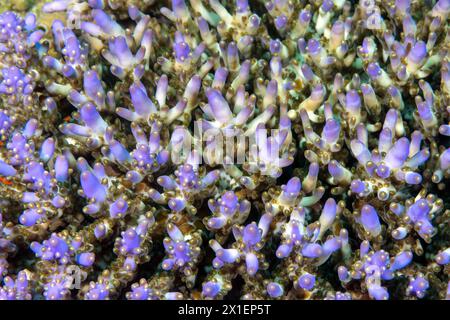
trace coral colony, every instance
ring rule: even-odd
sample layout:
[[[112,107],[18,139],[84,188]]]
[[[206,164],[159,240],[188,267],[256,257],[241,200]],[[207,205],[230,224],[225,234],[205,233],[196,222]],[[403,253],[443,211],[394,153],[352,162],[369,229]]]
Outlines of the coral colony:
[[[450,176],[450,0],[238,0],[234,1],[204,0],[140,1],[130,0],[57,0],[34,3],[32,7],[8,2],[0,7],[0,299],[168,300],[181,299],[277,299],[321,300],[450,299],[450,197],[446,189]]]

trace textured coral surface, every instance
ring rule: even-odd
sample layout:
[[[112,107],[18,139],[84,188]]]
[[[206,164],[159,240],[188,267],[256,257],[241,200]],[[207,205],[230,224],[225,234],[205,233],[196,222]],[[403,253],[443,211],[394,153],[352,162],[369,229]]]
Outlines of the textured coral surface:
[[[160,299],[282,299],[319,300],[450,299],[450,198],[447,187],[450,176],[450,0],[45,0],[3,1],[0,8],[0,299],[102,300],[107,299],[153,300]]]

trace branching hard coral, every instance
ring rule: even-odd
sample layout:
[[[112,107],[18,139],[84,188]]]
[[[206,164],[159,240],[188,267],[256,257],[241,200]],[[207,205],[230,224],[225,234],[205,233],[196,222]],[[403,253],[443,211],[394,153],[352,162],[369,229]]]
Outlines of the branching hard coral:
[[[445,193],[450,175],[450,85],[449,30],[450,1],[388,0],[223,1],[217,0],[55,0],[39,5],[22,15],[12,11],[0,12],[0,282],[0,299],[97,300],[261,299],[348,300],[373,299],[450,299],[449,195]]]
[[[233,229],[233,235],[236,241],[234,244],[232,244],[230,249],[224,249],[217,241],[213,240],[210,241],[210,245],[216,255],[215,259],[213,261],[213,267],[219,269],[226,264],[238,264],[242,261],[245,261],[246,271],[247,275],[251,277],[257,273],[259,269],[265,269],[266,265],[263,261],[263,255],[259,251],[264,247],[264,239],[268,232],[272,218],[271,214],[264,214],[257,225],[254,221],[243,228],[243,226],[235,226]]]
[[[239,201],[238,196],[232,191],[226,191],[218,200],[210,199],[208,202],[208,206],[211,211],[212,215],[211,217],[205,218],[205,224],[208,229],[214,231],[219,239],[227,239],[233,225],[238,225],[243,223],[248,217],[251,207],[250,201],[246,200]]]
[[[197,270],[197,265],[201,251],[200,247],[202,242],[200,234],[197,232],[191,232],[188,234],[183,234],[176,225],[169,223],[167,226],[167,230],[169,237],[164,238],[163,242],[168,258],[164,259],[162,263],[162,269],[167,270],[178,270],[184,275],[185,281],[188,287],[192,287],[195,281]]]
[[[37,20],[34,14],[30,13],[23,17],[11,11],[10,11],[0,13],[0,50],[1,54],[0,65],[2,68],[15,66],[19,68],[23,68],[27,67],[27,61],[36,53],[32,50],[38,43],[44,34],[44,31],[37,28]],[[39,48],[35,49],[39,52]]]

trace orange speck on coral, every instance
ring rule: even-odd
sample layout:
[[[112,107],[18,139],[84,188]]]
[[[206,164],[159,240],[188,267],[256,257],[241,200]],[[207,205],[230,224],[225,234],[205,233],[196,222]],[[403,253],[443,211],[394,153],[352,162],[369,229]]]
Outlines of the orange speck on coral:
[[[7,185],[12,185],[12,182],[9,180],[3,177],[0,177],[0,183]]]

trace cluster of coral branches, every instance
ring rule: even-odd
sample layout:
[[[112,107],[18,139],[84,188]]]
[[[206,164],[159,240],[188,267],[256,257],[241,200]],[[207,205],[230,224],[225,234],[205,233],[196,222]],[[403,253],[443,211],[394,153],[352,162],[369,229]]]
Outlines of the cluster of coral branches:
[[[237,0],[233,1],[205,0],[140,1],[128,0],[57,0],[40,3],[27,12],[0,11],[0,299],[315,299],[450,299],[450,198],[445,187],[450,176],[450,0]],[[204,140],[194,132],[198,129],[216,133]],[[186,141],[201,148],[185,151]],[[238,148],[246,156],[236,162]],[[242,136],[251,142],[237,142]]]

